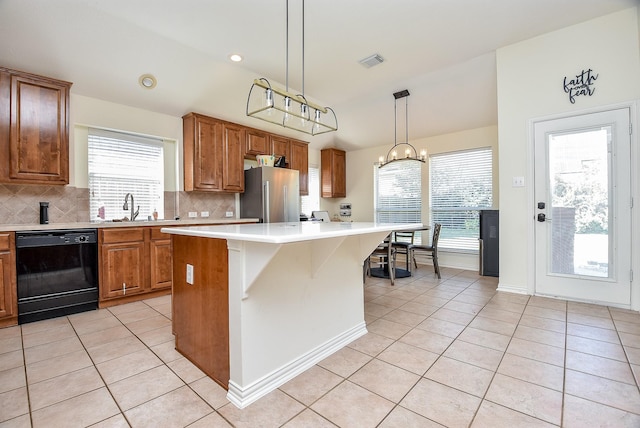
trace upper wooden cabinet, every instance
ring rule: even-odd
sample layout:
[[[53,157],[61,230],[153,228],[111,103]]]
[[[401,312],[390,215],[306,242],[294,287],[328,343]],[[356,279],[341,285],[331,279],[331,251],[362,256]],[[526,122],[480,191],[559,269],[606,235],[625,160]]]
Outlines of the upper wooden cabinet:
[[[330,148],[321,151],[321,197],[346,197],[346,152],[338,149]]]
[[[255,158],[255,155],[266,154],[271,154],[271,150],[269,134],[265,132],[250,128],[246,128],[245,133],[246,142],[245,153],[245,157]]]
[[[291,139],[290,146],[291,159],[288,168],[299,171],[300,195],[309,195],[308,162],[308,145],[309,144]]]
[[[69,183],[69,94],[71,83],[7,69],[0,67],[0,181],[12,183],[55,184],[65,185]]]
[[[291,160],[290,143],[290,139],[281,136],[271,135],[270,139],[271,141],[271,153],[275,155],[276,159],[282,156],[285,156],[286,165],[290,165]]]
[[[237,125],[194,113],[189,113],[183,117],[184,174],[184,183],[185,191],[240,192],[244,191],[244,184],[243,161],[245,149],[245,139],[244,128]]]

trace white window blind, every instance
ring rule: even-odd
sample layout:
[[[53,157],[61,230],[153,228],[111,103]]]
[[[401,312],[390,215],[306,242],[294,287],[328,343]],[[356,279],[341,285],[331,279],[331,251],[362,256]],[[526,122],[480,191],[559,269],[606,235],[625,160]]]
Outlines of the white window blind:
[[[492,151],[489,147],[481,149],[440,154],[430,156],[430,203],[431,225],[435,223],[442,223],[442,228],[438,248],[475,252],[478,252],[479,224],[479,210],[492,208]]]
[[[157,209],[158,218],[163,218],[164,208],[164,157],[162,140],[97,129],[90,129],[88,143],[88,163],[90,198],[90,220],[102,220],[99,216],[104,206],[104,220],[122,219],[124,217],[131,217],[131,202],[129,198],[129,210],[123,210],[125,195],[130,192],[134,197],[134,211],[139,210],[138,220],[146,219]]]
[[[375,195],[374,202],[375,218],[377,222],[384,223],[394,222],[399,223],[406,223],[421,222],[421,163],[413,161],[400,161],[386,165],[382,168],[374,165],[374,177]]]
[[[310,218],[312,211],[318,211],[320,208],[320,186],[319,167],[309,167],[308,172],[309,183],[308,188],[309,191],[308,195],[301,196],[301,213],[305,214]]]

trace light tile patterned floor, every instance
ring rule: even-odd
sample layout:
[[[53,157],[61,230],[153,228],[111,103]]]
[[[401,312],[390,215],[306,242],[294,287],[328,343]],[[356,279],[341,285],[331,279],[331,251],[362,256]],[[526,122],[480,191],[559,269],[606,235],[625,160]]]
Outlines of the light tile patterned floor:
[[[365,311],[369,333],[242,411],[225,400],[226,392],[174,350],[169,296],[0,330],[0,428],[9,427],[281,427],[492,427],[640,427],[640,313],[630,311],[543,298],[495,292],[497,280],[466,271],[443,269],[443,279],[438,281],[429,267],[421,267],[413,277],[398,280],[393,288],[387,280],[368,278],[365,287]]]

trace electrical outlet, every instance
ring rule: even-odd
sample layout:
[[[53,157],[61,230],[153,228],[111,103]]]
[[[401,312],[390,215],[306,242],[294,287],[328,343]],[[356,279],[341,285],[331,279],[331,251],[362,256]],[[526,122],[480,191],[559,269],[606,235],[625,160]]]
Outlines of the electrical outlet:
[[[197,212],[189,212],[188,215],[189,218],[197,218]]]
[[[228,211],[225,213],[225,217],[230,218],[228,217],[233,217],[233,215],[234,215],[232,211]]]
[[[201,211],[200,216],[204,218],[210,217],[209,216],[209,211]]]
[[[194,281],[194,274],[193,265],[187,264],[186,267],[186,282],[189,284],[193,285]]]

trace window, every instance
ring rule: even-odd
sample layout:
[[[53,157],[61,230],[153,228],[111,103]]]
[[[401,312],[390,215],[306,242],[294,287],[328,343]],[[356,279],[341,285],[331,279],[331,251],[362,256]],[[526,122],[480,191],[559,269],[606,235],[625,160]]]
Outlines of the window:
[[[421,222],[421,163],[413,161],[401,161],[391,163],[381,168],[374,166],[374,206],[376,222],[385,223],[410,223]]]
[[[157,209],[158,218],[163,218],[164,208],[164,157],[162,140],[97,129],[90,129],[88,143],[88,162],[90,201],[90,220],[109,220],[130,217],[131,202],[129,199],[129,210],[123,210],[125,195],[130,192],[134,197],[135,210],[139,210],[139,219],[146,219]]]
[[[301,213],[303,213],[310,217],[313,210],[314,211],[318,211],[320,208],[320,188],[319,167],[309,167],[308,171],[309,183],[309,194],[301,197]]]
[[[479,224],[479,210],[492,208],[492,151],[489,147],[481,149],[440,154],[430,156],[430,202],[431,224],[442,223],[442,229],[439,241],[439,248],[473,252],[478,252]]]

